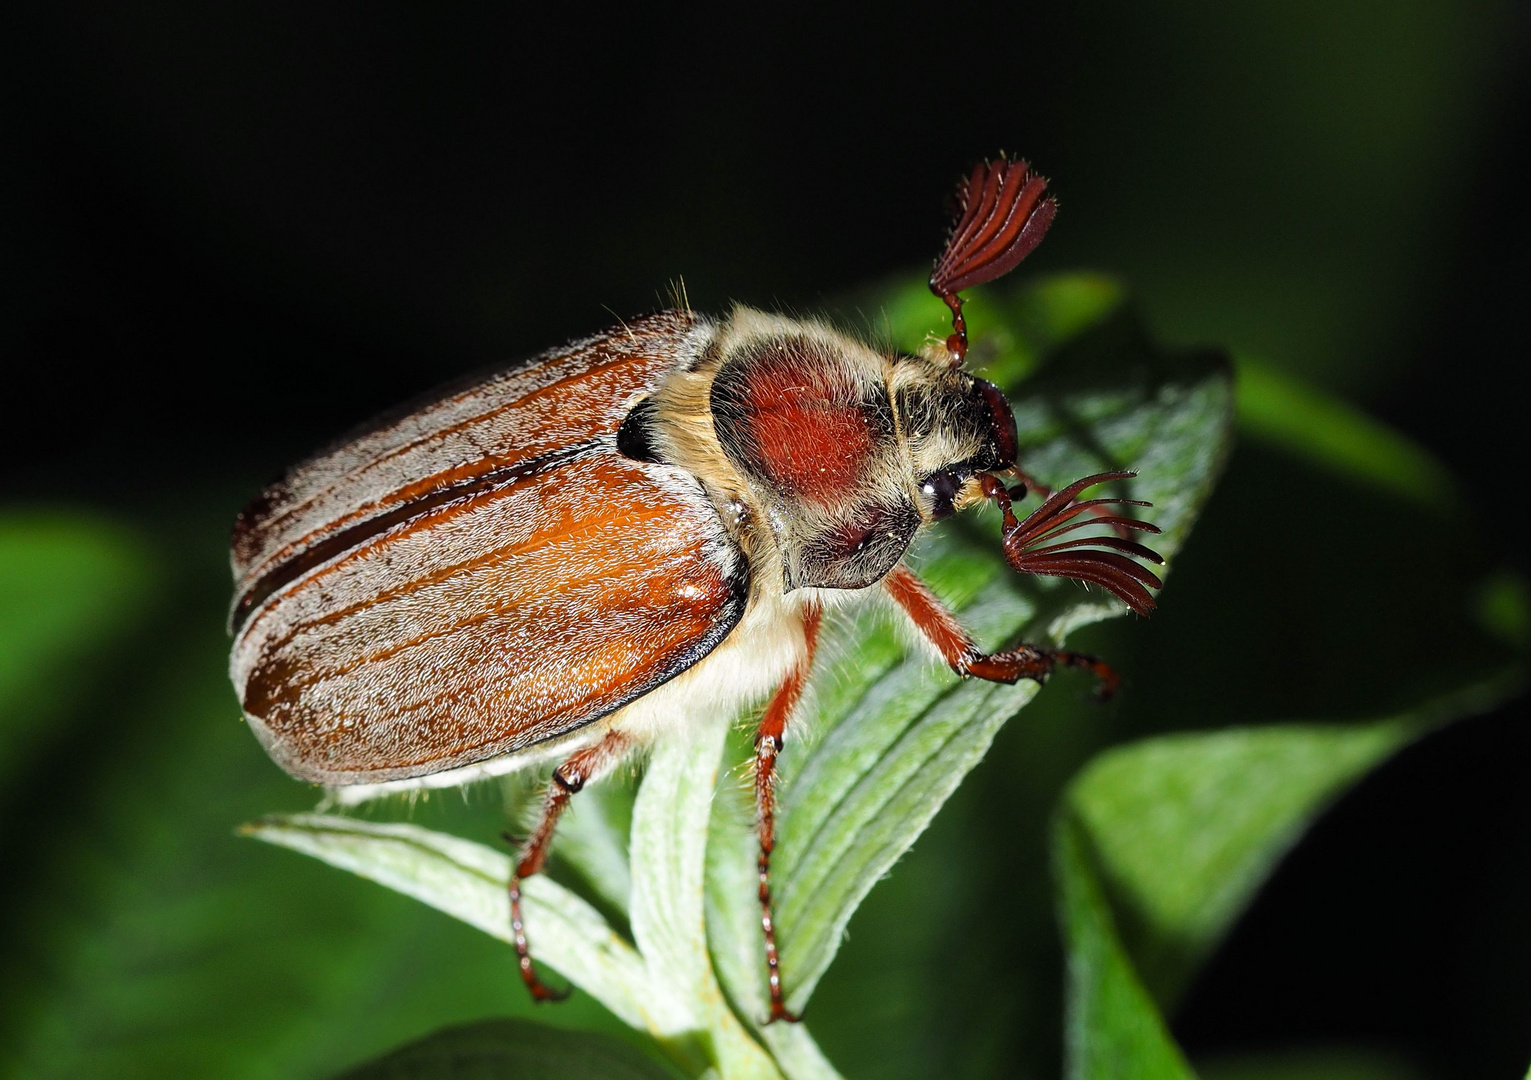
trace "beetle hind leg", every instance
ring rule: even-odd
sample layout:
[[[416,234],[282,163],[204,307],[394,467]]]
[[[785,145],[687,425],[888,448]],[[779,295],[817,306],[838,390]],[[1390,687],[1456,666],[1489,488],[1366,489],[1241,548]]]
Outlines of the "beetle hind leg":
[[[608,732],[598,743],[576,752],[554,770],[538,823],[519,851],[508,886],[513,936],[521,978],[535,1001],[558,1001],[567,997],[571,991],[550,989],[538,976],[531,954],[522,911],[521,882],[542,870],[548,856],[557,823],[572,796],[582,789],[585,784],[603,773],[621,757],[629,747],[628,738],[616,732]]]
[[[776,795],[776,762],[784,743],[786,728],[800,697],[812,665],[822,613],[818,607],[809,607],[804,614],[804,629],[807,649],[804,657],[787,675],[766,708],[758,728],[755,743],[755,791],[757,818],[759,884],[758,888],[770,998],[770,1012],[764,1023],[772,1023],[779,1020],[794,1023],[801,1018],[786,1008],[776,937],[770,877],[770,863],[775,844]]]

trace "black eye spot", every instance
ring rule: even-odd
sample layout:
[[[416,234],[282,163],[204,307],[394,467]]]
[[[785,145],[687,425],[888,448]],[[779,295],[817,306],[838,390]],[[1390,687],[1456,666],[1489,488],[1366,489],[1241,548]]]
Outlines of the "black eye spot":
[[[954,501],[962,485],[962,479],[951,471],[941,471],[930,475],[921,482],[921,492],[931,500],[933,518],[941,519],[951,515],[955,512]]]
[[[654,425],[655,409],[651,400],[645,399],[633,408],[618,429],[616,436],[616,444],[619,452],[633,461],[652,463],[661,461],[654,439]]]

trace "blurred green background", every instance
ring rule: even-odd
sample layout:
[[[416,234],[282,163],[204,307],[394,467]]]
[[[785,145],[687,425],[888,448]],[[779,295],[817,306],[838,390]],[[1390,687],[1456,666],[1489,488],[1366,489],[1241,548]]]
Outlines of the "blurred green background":
[[[941,239],[944,194],[973,158],[1002,148],[1029,156],[1053,181],[1063,209],[1026,274],[1087,268],[1116,275],[1159,340],[1227,346],[1241,363],[1241,443],[1152,620],[1113,623],[1080,636],[1130,675],[1119,706],[1087,710],[1062,680],[1012,725],[910,855],[869,898],[814,1003],[813,1032],[847,1076],[1050,1076],[1060,1068],[1061,967],[1045,826],[1065,784],[1100,748],[1147,735],[1244,723],[1382,718],[1496,671],[1525,648],[1525,553],[1510,469],[1525,457],[1522,322],[1531,238],[1519,212],[1531,90],[1527,19],[1519,4],[1419,3],[934,7],[911,14],[560,12],[492,17],[381,6],[284,12],[253,6],[21,4],[0,15],[5,60],[0,518],[0,825],[6,873],[0,1068],[22,1076],[321,1076],[452,1021],[529,1012],[503,950],[405,898],[233,836],[233,825],[269,810],[305,808],[313,795],[271,766],[242,725],[225,676],[226,534],[239,505],[287,464],[375,412],[469,369],[497,365],[656,305],[682,276],[694,307],[718,311],[732,300],[808,312],[926,263]],[[1284,863],[1171,1016],[1174,1033],[1206,1076],[1519,1076],[1531,1059],[1531,813],[1523,792],[1531,736],[1524,697],[1416,742],[1344,797]],[[420,823],[493,837],[495,792],[421,806]],[[616,1030],[586,998],[535,1018]],[[1336,450],[1346,402],[1383,424]]]

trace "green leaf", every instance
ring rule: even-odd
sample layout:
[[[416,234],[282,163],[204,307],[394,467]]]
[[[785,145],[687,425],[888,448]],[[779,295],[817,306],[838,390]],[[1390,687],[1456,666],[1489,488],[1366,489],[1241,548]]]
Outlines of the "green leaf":
[[[1158,737],[1107,751],[1095,759],[1069,786],[1056,824],[1054,850],[1069,957],[1067,1043],[1071,1077],[1187,1076],[1187,1067],[1165,1028],[1159,1010],[1171,1007],[1193,972],[1242,912],[1284,854],[1334,798],[1406,743],[1434,725],[1491,708],[1519,686],[1518,672],[1386,720],[1344,725],[1294,724]]]
[[[609,905],[613,912],[623,917],[628,916],[632,887],[628,843],[634,798],[631,786],[617,782],[620,777],[613,777],[602,783],[593,784],[571,803],[560,822],[557,837],[557,854],[579,870],[584,882],[598,899]],[[528,810],[540,814],[541,800],[535,799]],[[507,777],[505,786],[509,787],[517,777]],[[525,828],[534,828],[535,821],[528,821]]]
[[[703,883],[709,808],[728,717],[716,717],[691,729],[689,738],[664,739],[655,749],[633,810],[631,850],[635,871],[630,908],[635,947],[622,940],[591,906],[543,874],[524,882],[525,916],[538,961],[558,970],[633,1027],[650,1032],[680,1062],[695,1067],[694,1042],[725,1077],[779,1077],[771,1058],[740,1024],[724,1000],[711,967],[704,922]],[[329,814],[276,815],[245,828],[247,833],[265,841],[298,850],[420,900],[507,942],[512,939],[506,886],[511,869],[511,856],[475,843],[406,824],[379,824]]]
[[[713,1058],[725,1078],[767,1078],[781,1075],[770,1058],[746,1032],[724,1000],[708,953],[704,906],[705,859],[711,802],[730,716],[715,715],[661,740],[650,759],[634,808],[630,854],[634,868],[631,916],[634,938],[655,981],[664,984],[677,1000],[689,1002],[697,1026],[710,1037]]]
[[[340,1075],[335,1080],[520,1080],[527,1077],[557,1077],[561,1080],[668,1080],[676,1075],[617,1038],[598,1033],[566,1031],[524,1021],[498,1019],[449,1028],[430,1035]]]
[[[302,852],[422,901],[504,941],[513,942],[507,888],[511,865],[511,856],[476,843],[408,824],[382,824],[332,814],[272,815],[241,830],[254,838]],[[595,909],[543,874],[524,882],[524,913],[534,933],[538,959],[558,969],[632,1027],[648,1031],[661,1040],[675,1038],[694,1027],[687,999],[677,997],[655,978],[635,950],[613,932]]]
[[[1176,1001],[1189,975],[1224,935],[1272,870],[1327,802],[1413,736],[1417,725],[1411,720],[1351,725],[1276,725],[1204,734],[1167,736],[1109,751],[1094,760],[1071,787],[1069,805],[1096,859],[1123,934],[1143,979],[1166,1007]]]
[[[1061,820],[1054,837],[1055,869],[1060,885],[1060,915],[1067,941],[1068,996],[1065,1033],[1066,1074],[1074,1080],[1126,1080],[1132,1078],[1179,1080],[1193,1075],[1120,942],[1107,900],[1090,865],[1087,839],[1081,826],[1066,818]]]

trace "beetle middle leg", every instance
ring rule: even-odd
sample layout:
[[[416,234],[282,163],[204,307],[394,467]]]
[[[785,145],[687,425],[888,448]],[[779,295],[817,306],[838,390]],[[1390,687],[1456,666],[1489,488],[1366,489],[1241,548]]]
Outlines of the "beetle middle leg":
[[[951,611],[945,607],[924,582],[909,568],[900,564],[887,575],[884,584],[891,597],[904,611],[918,630],[936,649],[957,674],[995,682],[1014,683],[1026,677],[1041,683],[1057,666],[1077,667],[1091,672],[1097,679],[1097,698],[1108,700],[1120,686],[1120,678],[1108,664],[1092,655],[1023,643],[1010,650],[985,655]]]
[[[608,732],[599,742],[576,752],[554,769],[538,824],[523,845],[517,857],[508,886],[512,927],[520,974],[532,997],[538,1001],[557,1001],[568,996],[569,990],[552,990],[537,975],[531,955],[521,908],[521,881],[541,871],[546,861],[557,823],[572,796],[621,758],[629,746],[629,739],[616,732]]]
[[[776,940],[770,881],[770,860],[775,845],[776,785],[776,760],[784,744],[786,727],[797,705],[812,666],[823,611],[815,604],[804,610],[803,620],[806,648],[803,658],[786,676],[768,705],[758,726],[755,744],[755,792],[757,816],[759,893],[770,999],[770,1013],[765,1023],[781,1020],[796,1022],[800,1019],[786,1008]]]

